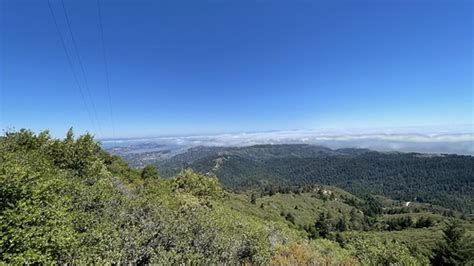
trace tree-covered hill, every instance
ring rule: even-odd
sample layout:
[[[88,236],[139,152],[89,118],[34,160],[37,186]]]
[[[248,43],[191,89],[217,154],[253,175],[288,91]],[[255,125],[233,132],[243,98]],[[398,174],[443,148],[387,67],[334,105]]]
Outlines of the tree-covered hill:
[[[448,155],[433,155],[413,153],[392,153],[371,151],[363,149],[347,149],[333,150],[323,147],[307,145],[260,145],[251,147],[229,148],[218,148],[200,147],[191,149],[187,152],[175,156],[167,160],[154,162],[164,175],[172,175],[189,166],[202,174],[216,175],[224,186],[236,190],[245,190],[249,188],[273,186],[273,187],[318,184],[335,185],[358,195],[371,194],[383,195],[391,198],[409,201],[428,202],[470,214],[474,214],[474,157],[470,156]]]
[[[472,241],[473,224],[456,213],[438,214],[431,206],[418,203],[414,206],[406,206],[401,202],[369,195],[358,197],[338,188],[319,185],[296,186],[279,191],[267,190],[255,190],[244,193],[233,193],[221,187],[217,178],[196,173],[190,169],[183,170],[170,178],[162,178],[155,167],[149,166],[139,169],[130,168],[122,159],[103,151],[90,134],[75,138],[71,130],[65,139],[52,139],[47,132],[36,134],[26,130],[8,132],[0,138],[0,264],[178,264],[207,265],[211,264],[284,265],[424,265],[430,262],[459,264],[472,263]],[[416,242],[413,235],[423,236],[425,240]]]

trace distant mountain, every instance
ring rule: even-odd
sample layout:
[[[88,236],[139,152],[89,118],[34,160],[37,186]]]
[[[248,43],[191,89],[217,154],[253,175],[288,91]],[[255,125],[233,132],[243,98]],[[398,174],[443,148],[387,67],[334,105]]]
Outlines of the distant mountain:
[[[277,187],[315,184],[335,185],[358,195],[370,193],[382,195],[401,200],[428,202],[472,214],[474,206],[474,156],[420,154],[416,153],[384,152],[377,152],[365,149],[343,149],[333,150],[325,147],[300,144],[289,144],[287,145],[260,145],[245,147],[196,147],[167,159],[152,161],[159,169],[163,176],[172,176],[184,168],[191,168],[201,173],[209,175],[216,175],[224,186],[233,190],[245,190],[251,188]],[[135,157],[134,161],[140,160]]]
[[[300,144],[294,144],[290,145],[259,145],[244,147],[205,147],[203,146],[191,148],[186,152],[174,156],[168,160],[163,160],[155,164],[164,171],[170,174],[177,170],[189,165],[203,163],[210,160],[224,159],[232,155],[233,156],[243,157],[253,160],[251,161],[261,162],[272,159],[293,157],[298,158],[312,158],[322,156],[338,154],[337,152],[327,148],[319,146],[306,145]]]

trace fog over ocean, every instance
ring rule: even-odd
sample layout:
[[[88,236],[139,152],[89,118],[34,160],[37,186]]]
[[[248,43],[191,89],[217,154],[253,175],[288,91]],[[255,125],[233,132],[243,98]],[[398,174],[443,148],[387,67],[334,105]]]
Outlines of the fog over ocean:
[[[121,146],[137,146],[148,151],[165,149],[176,150],[185,150],[192,147],[201,146],[246,146],[262,144],[308,144],[325,146],[333,149],[346,148],[365,148],[373,150],[382,151],[416,152],[425,153],[441,153],[474,155],[474,132],[472,124],[447,128],[426,127],[385,129],[381,128],[375,129],[319,130],[293,130],[277,131],[230,133],[204,135],[170,136],[118,139],[104,139],[100,141],[105,148]]]

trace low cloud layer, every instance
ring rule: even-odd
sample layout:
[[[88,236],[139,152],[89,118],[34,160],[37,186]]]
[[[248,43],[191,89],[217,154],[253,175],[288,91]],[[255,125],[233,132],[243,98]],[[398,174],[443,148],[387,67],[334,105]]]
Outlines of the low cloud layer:
[[[108,147],[117,146],[130,146],[147,143],[160,144],[176,149],[180,149],[198,146],[247,146],[259,144],[294,144],[299,143],[320,145],[335,149],[342,148],[366,148],[374,150],[383,151],[419,152],[426,153],[449,153],[474,155],[474,133],[471,126],[461,128],[454,128],[447,130],[419,129],[413,129],[383,130],[379,129],[365,130],[351,130],[325,131],[303,130],[281,131],[208,135],[164,137],[133,139],[109,140],[102,140],[103,145]]]

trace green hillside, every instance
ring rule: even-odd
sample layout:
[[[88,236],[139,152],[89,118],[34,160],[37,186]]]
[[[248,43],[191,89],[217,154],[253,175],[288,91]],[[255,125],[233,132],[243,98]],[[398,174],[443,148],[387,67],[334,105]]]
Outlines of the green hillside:
[[[259,188],[266,187],[276,189],[280,187],[309,185],[316,184],[334,185],[360,196],[367,194],[376,194],[399,200],[415,202],[427,202],[462,212],[467,215],[474,214],[474,157],[470,156],[448,155],[432,155],[412,153],[386,153],[371,151],[363,149],[346,149],[334,150],[317,146],[294,144],[296,145],[264,145],[236,148],[195,148],[166,160],[154,162],[164,175],[172,176],[184,168],[189,167],[203,174],[216,175],[226,188],[243,191],[252,188]],[[139,153],[134,157],[140,157]]]
[[[371,195],[356,196],[336,187],[315,184],[289,187],[276,190],[255,189],[237,193],[222,188],[217,178],[196,173],[189,169],[180,172],[170,178],[162,178],[155,167],[149,166],[142,169],[131,168],[120,158],[103,151],[90,135],[74,137],[71,130],[63,140],[51,138],[47,132],[36,134],[26,130],[7,132],[0,140],[0,263],[14,264],[231,264],[270,265],[419,265],[447,263],[462,264],[473,263],[472,241],[473,224],[456,212],[438,213],[443,208],[424,203],[408,206],[403,202]]]

